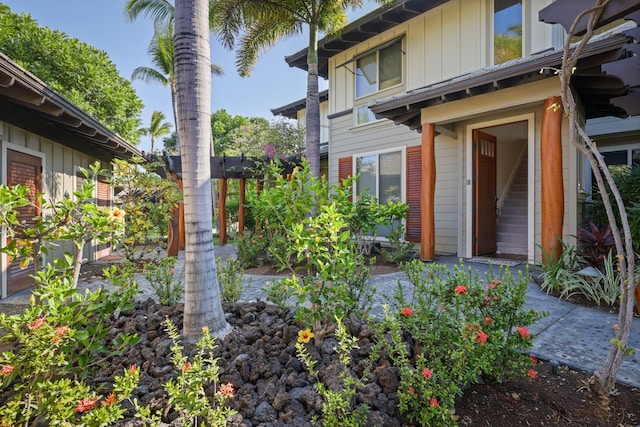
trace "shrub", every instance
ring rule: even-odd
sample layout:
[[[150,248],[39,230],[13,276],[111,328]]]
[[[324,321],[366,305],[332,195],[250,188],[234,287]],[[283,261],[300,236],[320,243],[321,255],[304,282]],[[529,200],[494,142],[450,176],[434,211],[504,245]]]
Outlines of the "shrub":
[[[150,263],[145,266],[144,277],[148,280],[150,285],[158,298],[159,303],[167,306],[174,305],[180,301],[183,296],[183,288],[181,279],[176,280],[175,274],[176,272],[174,267],[176,259],[175,257],[167,257],[155,262]]]
[[[476,381],[482,375],[500,380],[507,376],[522,372],[533,362],[525,353],[532,345],[533,337],[527,328],[541,316],[538,312],[523,310],[528,277],[521,274],[515,280],[508,269],[501,269],[497,278],[491,271],[483,279],[461,264],[450,270],[444,265],[428,264],[425,275],[423,263],[417,260],[403,265],[403,269],[413,286],[411,296],[407,295],[399,285],[391,307],[386,306],[384,319],[379,325],[375,325],[377,344],[372,356],[375,366],[380,358],[391,360],[400,370],[399,409],[410,421],[420,425],[456,425],[453,413],[456,396],[460,395],[464,386]],[[530,370],[528,376],[536,377],[535,371]],[[406,336],[410,345],[404,342]]]
[[[267,258],[266,247],[268,243],[268,239],[262,234],[256,234],[246,229],[243,236],[238,236],[236,247],[236,253],[238,261],[243,268],[249,268],[259,266],[264,264]]]
[[[557,260],[550,256],[544,255],[543,259],[548,260],[548,262],[539,264],[543,272],[541,275],[542,281],[541,288],[548,293],[561,291],[563,285],[572,273],[585,264],[581,257],[577,254],[574,247],[562,242],[562,251]]]
[[[615,253],[615,243],[612,231],[608,223],[604,226],[599,228],[591,221],[587,227],[579,227],[577,236],[578,244],[576,253],[589,264],[597,268],[603,268],[604,260],[611,252]]]
[[[238,260],[230,258],[224,261],[219,256],[216,260],[218,281],[221,291],[222,300],[225,302],[237,302],[241,297],[243,290],[244,273]]]

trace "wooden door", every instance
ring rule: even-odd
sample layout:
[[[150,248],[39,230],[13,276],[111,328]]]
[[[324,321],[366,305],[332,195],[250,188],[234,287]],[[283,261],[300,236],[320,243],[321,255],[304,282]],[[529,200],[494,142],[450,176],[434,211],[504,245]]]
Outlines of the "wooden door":
[[[7,150],[7,185],[10,187],[18,184],[30,187],[29,198],[36,202],[38,194],[42,191],[41,180],[41,158],[12,150]],[[26,268],[21,268],[19,261],[8,263],[7,274],[7,296],[31,286],[35,283],[31,275],[34,275],[34,264],[30,263]],[[37,203],[31,206],[27,206],[19,209],[18,219],[28,225],[35,224],[34,217],[39,216],[41,212],[41,206]]]
[[[474,244],[473,255],[495,254],[496,248],[496,235],[497,231],[496,218],[496,164],[497,142],[495,137],[475,129],[473,142],[474,166],[473,176],[474,184],[473,208],[474,214],[474,227],[473,234]]]

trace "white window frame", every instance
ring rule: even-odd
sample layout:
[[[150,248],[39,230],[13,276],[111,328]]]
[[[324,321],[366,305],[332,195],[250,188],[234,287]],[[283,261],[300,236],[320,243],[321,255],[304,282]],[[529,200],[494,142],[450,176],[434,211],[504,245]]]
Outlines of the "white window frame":
[[[375,196],[376,200],[379,200],[380,183],[379,180],[379,173],[380,155],[390,153],[399,152],[401,159],[401,170],[400,174],[401,178],[401,201],[406,204],[406,146],[401,146],[392,148],[367,152],[357,153],[352,156],[352,176],[356,176],[357,172],[357,159],[363,157],[375,155],[377,156],[376,169],[376,183]],[[353,200],[356,200],[358,195],[357,188],[357,184],[353,186]]]
[[[377,122],[381,120],[374,117],[370,120],[361,122],[358,119],[358,109],[367,108],[369,102],[381,97],[380,94],[389,91],[394,91],[404,86],[406,78],[405,74],[406,70],[405,58],[406,44],[406,37],[402,35],[386,42],[391,44],[382,48],[374,48],[369,51],[357,56],[353,59],[354,65],[353,79],[354,103],[353,112],[354,110],[354,122],[355,126],[365,125],[371,123]],[[395,45],[396,41],[400,43],[401,57],[400,83],[381,89],[380,86],[380,52]],[[357,91],[357,65],[359,60],[370,55],[376,55],[376,90],[365,95],[358,96]]]

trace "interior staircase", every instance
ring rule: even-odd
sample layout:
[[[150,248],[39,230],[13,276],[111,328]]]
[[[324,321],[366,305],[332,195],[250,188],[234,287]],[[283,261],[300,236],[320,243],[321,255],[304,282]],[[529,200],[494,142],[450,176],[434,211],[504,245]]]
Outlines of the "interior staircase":
[[[497,224],[497,253],[504,255],[508,255],[527,256],[528,242],[527,218],[528,200],[528,164],[526,152],[521,159],[520,163],[512,181],[510,189],[506,196],[498,217]]]

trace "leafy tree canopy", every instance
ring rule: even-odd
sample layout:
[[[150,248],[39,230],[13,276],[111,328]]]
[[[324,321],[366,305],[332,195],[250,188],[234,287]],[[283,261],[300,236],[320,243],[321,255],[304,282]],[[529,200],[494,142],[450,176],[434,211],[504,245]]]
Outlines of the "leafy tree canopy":
[[[301,156],[305,150],[305,128],[294,121],[286,119],[274,120],[270,122],[263,118],[252,118],[249,123],[235,129],[230,133],[229,137],[232,142],[232,146],[227,150],[225,154],[238,156],[243,153],[248,156],[261,157],[265,155],[270,157],[277,156]]]
[[[113,131],[134,144],[140,142],[137,130],[140,126],[139,118],[143,106],[129,80],[120,76],[117,69],[105,52],[88,45],[59,31],[40,26],[29,14],[14,14],[6,5],[0,4],[0,50],[24,68],[36,75],[54,90],[58,92]]]

